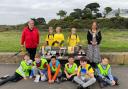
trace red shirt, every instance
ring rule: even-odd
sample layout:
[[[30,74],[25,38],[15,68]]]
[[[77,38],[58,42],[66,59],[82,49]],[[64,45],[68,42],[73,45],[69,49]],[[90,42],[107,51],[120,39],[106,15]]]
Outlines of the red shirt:
[[[37,46],[39,43],[39,33],[37,28],[35,27],[34,26],[33,30],[30,30],[28,26],[24,28],[22,33],[21,44],[24,45],[25,43],[25,47],[28,48],[37,48]]]

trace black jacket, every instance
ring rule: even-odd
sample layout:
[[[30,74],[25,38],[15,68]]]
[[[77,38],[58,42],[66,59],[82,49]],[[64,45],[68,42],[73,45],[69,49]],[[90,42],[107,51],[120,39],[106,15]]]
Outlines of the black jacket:
[[[91,42],[93,38],[93,36],[91,30],[90,29],[87,33],[87,36],[88,44],[93,44]],[[101,32],[102,31],[97,31],[96,35],[96,39],[98,46],[100,43],[102,39]]]

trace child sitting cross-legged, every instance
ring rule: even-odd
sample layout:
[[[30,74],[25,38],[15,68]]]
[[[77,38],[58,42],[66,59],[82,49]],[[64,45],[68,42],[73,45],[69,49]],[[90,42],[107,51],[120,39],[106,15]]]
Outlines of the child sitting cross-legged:
[[[78,89],[84,89],[82,88],[87,89],[90,87],[88,86],[90,86],[96,82],[96,80],[94,76],[94,72],[90,64],[87,63],[88,59],[87,61],[86,57],[81,57],[80,60],[80,66],[78,67],[78,71],[77,76],[74,77],[74,81],[79,84]]]
[[[100,62],[97,66],[96,73],[97,71],[97,79],[100,84],[101,89],[102,88],[105,87],[109,85],[114,86],[114,85],[118,85],[118,78],[112,75],[111,71],[111,67],[109,63],[109,58],[106,57],[102,58],[101,64]]]

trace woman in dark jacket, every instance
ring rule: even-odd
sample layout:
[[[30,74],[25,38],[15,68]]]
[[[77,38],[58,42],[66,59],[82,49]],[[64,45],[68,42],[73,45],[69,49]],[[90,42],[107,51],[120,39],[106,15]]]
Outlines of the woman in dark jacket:
[[[93,22],[92,25],[91,30],[89,30],[87,34],[88,46],[87,56],[89,60],[91,65],[94,67],[96,67],[96,64],[100,62],[101,60],[99,46],[102,38],[101,33],[100,29],[99,31],[97,27],[97,22]]]

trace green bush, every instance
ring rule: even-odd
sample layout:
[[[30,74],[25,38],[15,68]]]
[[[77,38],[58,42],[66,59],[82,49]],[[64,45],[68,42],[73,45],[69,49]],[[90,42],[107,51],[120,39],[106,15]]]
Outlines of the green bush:
[[[57,19],[51,20],[48,24],[48,26],[53,26],[54,27],[61,26],[63,28],[70,28],[74,27],[82,29],[83,28],[91,28],[91,25],[94,20],[92,19],[74,19],[74,20],[70,17],[66,17],[65,19],[59,20],[55,20]],[[99,28],[102,28],[100,29],[105,28],[111,29],[109,28],[118,29],[127,29],[128,27],[128,18],[116,17],[112,18],[109,19],[107,18],[96,19],[97,23],[98,21]]]

